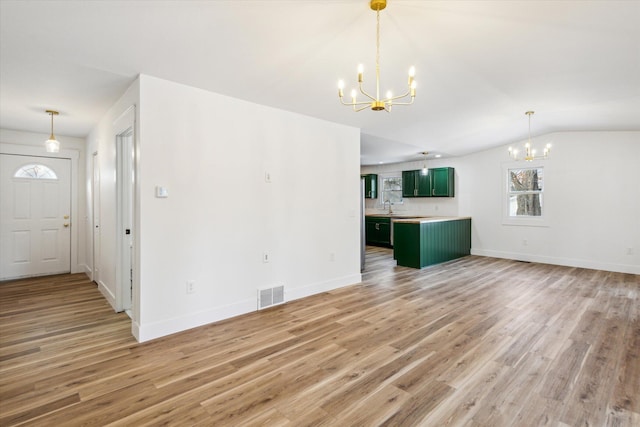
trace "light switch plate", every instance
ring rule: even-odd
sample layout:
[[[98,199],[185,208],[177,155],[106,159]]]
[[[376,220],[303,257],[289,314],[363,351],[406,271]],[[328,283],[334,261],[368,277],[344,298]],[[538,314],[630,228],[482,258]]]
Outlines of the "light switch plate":
[[[168,189],[165,187],[160,186],[156,186],[156,197],[159,198],[167,198],[168,196]]]

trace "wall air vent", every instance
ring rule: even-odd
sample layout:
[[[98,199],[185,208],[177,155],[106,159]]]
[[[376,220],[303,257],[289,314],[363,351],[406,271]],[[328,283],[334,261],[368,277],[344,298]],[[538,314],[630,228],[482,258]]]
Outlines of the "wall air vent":
[[[260,310],[271,306],[280,304],[284,303],[284,286],[283,285],[270,288],[258,289],[258,310]]]

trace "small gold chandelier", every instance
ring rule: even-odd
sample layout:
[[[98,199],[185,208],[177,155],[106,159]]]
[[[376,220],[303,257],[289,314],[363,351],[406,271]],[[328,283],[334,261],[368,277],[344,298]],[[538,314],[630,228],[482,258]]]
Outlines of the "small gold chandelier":
[[[370,0],[370,8],[376,12],[376,92],[375,97],[366,92],[363,88],[363,64],[358,65],[358,81],[359,91],[369,99],[367,101],[357,101],[357,93],[354,88],[351,92],[351,102],[344,102],[344,83],[341,79],[338,84],[338,93],[340,100],[343,105],[351,106],[356,113],[369,107],[375,111],[385,111],[390,112],[393,105],[411,105],[414,101],[416,93],[416,82],[414,81],[415,69],[413,66],[409,69],[408,88],[404,94],[395,96],[388,90],[385,98],[380,98],[380,75],[379,56],[380,34],[380,11],[386,7],[386,0]],[[394,102],[407,97],[411,97],[409,102]]]
[[[529,127],[528,140],[525,146],[525,154],[524,161],[532,161],[536,159],[546,159],[550,152],[551,148],[551,144],[549,143],[544,147],[542,156],[536,156],[536,150],[532,148],[531,137],[531,117],[534,113],[534,111],[528,111],[524,113],[529,117]],[[521,160],[518,156],[518,150],[511,147],[508,148],[509,156],[515,160]]]

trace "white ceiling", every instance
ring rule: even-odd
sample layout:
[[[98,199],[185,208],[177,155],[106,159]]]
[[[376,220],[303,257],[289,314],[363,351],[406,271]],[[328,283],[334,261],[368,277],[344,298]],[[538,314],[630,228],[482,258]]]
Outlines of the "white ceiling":
[[[362,132],[362,165],[419,159],[421,150],[453,157],[522,139],[527,136],[527,110],[534,110],[532,134],[576,130],[640,130],[640,1],[428,1],[392,0],[381,14],[381,91],[402,92],[409,66],[416,66],[417,98],[413,107],[395,107],[392,113],[369,111],[355,113],[338,103],[336,82],[344,78],[348,90],[355,84],[357,63],[365,65],[365,86],[374,92],[375,36],[375,13],[369,9],[368,0],[168,1],[0,1],[0,128],[48,133],[50,124],[45,108],[61,111],[54,124],[57,135],[85,137],[140,72],[242,99],[361,128]]]

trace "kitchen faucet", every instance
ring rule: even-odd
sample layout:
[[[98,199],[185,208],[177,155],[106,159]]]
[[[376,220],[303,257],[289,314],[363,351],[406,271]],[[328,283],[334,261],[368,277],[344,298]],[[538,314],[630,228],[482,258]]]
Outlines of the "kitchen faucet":
[[[392,214],[392,204],[390,200],[385,200],[383,203],[383,210],[388,202],[389,203],[389,207],[388,214]]]

